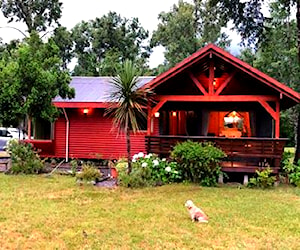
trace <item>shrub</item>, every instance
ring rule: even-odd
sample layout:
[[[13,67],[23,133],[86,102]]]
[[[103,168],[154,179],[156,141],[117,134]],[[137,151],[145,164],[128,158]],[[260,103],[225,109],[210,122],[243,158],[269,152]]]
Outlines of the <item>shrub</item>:
[[[97,182],[102,176],[101,172],[93,165],[91,164],[84,164],[82,167],[81,172],[77,174],[76,175],[76,179],[80,181],[87,182]]]
[[[133,156],[132,163],[132,171],[129,175],[127,172],[127,163],[122,162],[117,164],[118,175],[120,185],[128,187],[140,187],[160,185],[181,181],[181,173],[177,169],[177,164],[174,162],[169,162],[165,159],[160,159],[155,155],[151,154],[145,155],[141,152]]]
[[[201,143],[189,141],[179,143],[176,145],[171,153],[171,157],[178,163],[178,167],[182,174],[185,180],[194,182],[199,183],[204,186],[216,186],[218,177],[221,173],[221,168],[219,164],[220,162],[226,155],[221,149],[215,147],[210,143]]]
[[[271,175],[273,171],[269,166],[268,168],[267,168],[263,170],[256,170],[256,177],[250,178],[249,182],[247,186],[251,188],[253,187],[264,188],[269,188],[273,186],[276,180],[276,177]]]
[[[41,172],[44,167],[44,163],[40,158],[38,154],[34,149],[32,145],[32,144],[27,143],[18,141],[19,140],[9,140],[7,150],[11,157],[12,164],[11,169],[8,171],[13,174],[37,174]]]
[[[70,162],[71,168],[71,172],[72,176],[75,176],[77,171],[78,161],[76,159],[72,159]]]
[[[300,187],[300,160],[299,160],[297,165],[294,164],[290,161],[286,161],[284,166],[283,167],[283,174],[286,175],[287,175],[289,182],[290,183],[295,186]]]

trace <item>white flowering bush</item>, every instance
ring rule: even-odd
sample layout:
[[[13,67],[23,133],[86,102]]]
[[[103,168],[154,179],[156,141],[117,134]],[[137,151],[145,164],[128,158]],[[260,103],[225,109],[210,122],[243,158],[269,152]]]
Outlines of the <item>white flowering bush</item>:
[[[168,162],[165,158],[161,159],[156,155],[152,154],[146,154],[146,155],[142,152],[134,155],[132,159],[132,172],[128,175],[125,169],[119,173],[119,179],[120,185],[131,187],[151,186],[167,184],[168,183],[177,182],[181,181],[181,172],[177,168],[177,162]]]

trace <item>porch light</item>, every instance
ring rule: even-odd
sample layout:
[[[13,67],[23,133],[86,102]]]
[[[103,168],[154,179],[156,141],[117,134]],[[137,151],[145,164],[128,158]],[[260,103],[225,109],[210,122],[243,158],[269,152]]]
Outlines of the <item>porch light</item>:
[[[216,84],[216,79],[214,79],[213,84],[213,86],[216,86],[217,82]]]
[[[155,118],[159,118],[160,117],[160,113],[159,112],[155,112],[154,114]]]
[[[86,109],[83,109],[83,112],[85,115],[89,113],[89,109],[88,108],[84,108]]]
[[[174,117],[178,116],[177,115],[177,114],[174,110],[172,113],[173,118]]]

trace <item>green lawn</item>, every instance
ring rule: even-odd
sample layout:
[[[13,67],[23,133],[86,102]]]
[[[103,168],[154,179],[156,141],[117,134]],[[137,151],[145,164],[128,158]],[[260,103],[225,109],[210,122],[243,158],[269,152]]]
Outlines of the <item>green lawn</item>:
[[[38,176],[8,176],[0,174],[0,202],[1,206],[0,223],[0,243],[1,249],[148,249],[203,249],[207,248],[228,249],[300,249],[300,189],[285,187],[281,187],[271,190],[254,190],[225,186],[221,188],[204,188],[193,185],[175,185],[153,188],[133,190],[120,188],[110,189],[97,188],[89,186],[77,186],[73,178],[60,176],[49,178]],[[207,213],[210,218],[209,224],[199,224],[191,222],[183,203],[190,198]]]

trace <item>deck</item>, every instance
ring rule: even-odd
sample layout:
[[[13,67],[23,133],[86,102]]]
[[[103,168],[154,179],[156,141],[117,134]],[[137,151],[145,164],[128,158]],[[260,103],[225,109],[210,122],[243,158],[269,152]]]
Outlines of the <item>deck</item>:
[[[161,136],[146,136],[146,141],[145,139],[147,153],[154,153],[162,157],[168,157],[172,148],[176,143],[190,140],[200,142],[212,142],[226,153],[227,157],[222,161],[221,165],[223,172],[234,172],[253,173],[258,169],[268,167],[268,166],[272,168],[274,173],[278,173],[284,147],[288,139],[282,138],[278,139],[270,138],[260,138],[250,137],[232,138],[220,137],[198,136],[171,136],[163,135]]]

